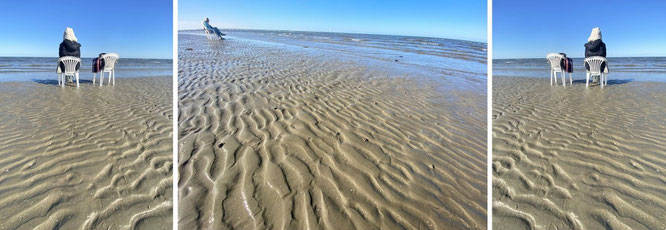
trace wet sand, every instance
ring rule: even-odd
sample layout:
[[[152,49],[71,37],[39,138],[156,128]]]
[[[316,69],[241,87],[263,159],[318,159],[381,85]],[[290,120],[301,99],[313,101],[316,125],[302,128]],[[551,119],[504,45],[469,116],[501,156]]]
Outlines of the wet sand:
[[[550,86],[547,78],[527,78],[495,77],[493,81],[493,180],[493,226],[497,229],[666,229],[666,107],[666,83],[654,82],[636,82],[619,79],[610,75],[607,87],[602,89],[596,85],[586,89],[584,80],[574,81],[574,86]]]
[[[344,59],[331,52],[318,51],[306,47],[280,46],[234,39],[211,43],[202,36],[179,34],[179,43],[179,224],[182,229],[486,229],[486,155],[485,80],[470,88],[444,83],[367,67]]]
[[[89,81],[82,81],[79,89],[69,84],[65,89],[58,86],[55,78],[49,81],[11,82],[0,83],[0,181],[0,229],[170,229],[172,224],[172,130],[171,77],[160,77],[125,79],[118,75],[115,86],[93,86]]]

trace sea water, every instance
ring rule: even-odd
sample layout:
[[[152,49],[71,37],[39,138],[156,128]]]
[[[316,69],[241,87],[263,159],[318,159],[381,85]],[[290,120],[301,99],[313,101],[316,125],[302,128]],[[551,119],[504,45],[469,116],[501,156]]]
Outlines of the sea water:
[[[0,82],[15,81],[34,81],[53,80],[57,81],[57,75],[56,70],[58,57],[0,57]],[[152,59],[122,58],[121,56],[116,65],[116,79],[143,77],[168,76],[172,76],[172,59]],[[92,80],[93,76],[92,69],[92,62],[93,58],[82,58],[79,79]],[[99,81],[99,73],[97,77]]]
[[[666,57],[609,57],[608,60],[609,71],[608,76],[609,81],[619,81],[623,82],[640,81],[649,81],[666,82]],[[514,59],[497,59],[493,60],[493,76],[529,77],[536,78],[550,78],[550,64],[544,55],[544,58]],[[585,80],[584,58],[573,58],[573,80]],[[558,73],[558,81],[561,80]]]
[[[388,64],[394,67],[415,70],[426,70],[432,72],[433,77],[445,76],[452,79],[459,78],[463,81],[473,81],[477,84],[485,86],[487,77],[487,44],[482,42],[440,38],[391,35],[320,32],[286,31],[254,30],[224,30],[226,40],[237,40],[259,41],[295,47],[301,49],[306,48],[318,51],[333,52],[338,56],[349,56],[362,61],[368,65],[384,65]],[[187,30],[178,32],[182,34],[205,35],[202,30]]]

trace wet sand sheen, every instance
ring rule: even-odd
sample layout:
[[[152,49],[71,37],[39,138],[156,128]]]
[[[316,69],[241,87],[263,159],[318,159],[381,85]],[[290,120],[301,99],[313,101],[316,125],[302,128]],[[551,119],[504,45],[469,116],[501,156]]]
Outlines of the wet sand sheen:
[[[434,85],[440,83],[418,81],[414,78],[387,78],[387,74],[340,60],[328,53],[311,52],[306,48],[287,49],[283,47],[232,39],[217,43],[208,43],[203,36],[179,34],[179,41],[179,194],[179,226],[183,229],[299,229],[312,228],[335,229],[466,229],[486,229],[485,120],[485,92],[472,92],[453,88],[447,93],[439,92]]]
[[[493,82],[493,227],[502,229],[666,229],[666,144],[666,98],[665,83],[645,82],[631,82],[615,79],[611,75],[608,87],[601,89],[596,85],[586,90],[584,81],[567,87],[549,85],[548,79],[496,77]]]
[[[157,77],[153,78],[118,79],[115,86],[98,87],[83,81],[79,89],[69,86],[63,89],[57,86],[57,81],[21,82],[0,83],[0,168],[0,229],[164,229],[172,227],[172,134],[171,77]]]

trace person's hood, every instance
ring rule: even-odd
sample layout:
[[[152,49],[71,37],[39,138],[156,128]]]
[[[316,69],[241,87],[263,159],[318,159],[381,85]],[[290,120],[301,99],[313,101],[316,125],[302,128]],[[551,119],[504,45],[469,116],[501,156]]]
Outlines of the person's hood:
[[[63,40],[67,40],[77,42],[79,41],[77,39],[72,28],[67,27],[65,31],[64,30]]]
[[[594,28],[593,28],[589,37],[588,38],[588,42],[599,40],[603,39],[602,38],[602,35],[600,29],[601,28],[596,27]]]
[[[64,40],[62,43],[67,51],[72,52],[79,49],[81,46],[78,42],[69,40]]]
[[[590,50],[591,51],[596,51],[600,49],[600,48],[603,43],[601,39],[597,39],[599,40],[594,40],[589,42],[584,45],[586,49]]]

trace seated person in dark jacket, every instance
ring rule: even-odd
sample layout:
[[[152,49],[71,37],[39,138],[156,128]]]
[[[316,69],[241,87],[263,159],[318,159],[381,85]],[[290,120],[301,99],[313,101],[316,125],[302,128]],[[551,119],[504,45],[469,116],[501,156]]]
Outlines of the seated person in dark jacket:
[[[606,57],[606,46],[602,39],[600,28],[596,27],[592,31],[587,43],[585,45],[585,57],[597,56]],[[605,62],[601,64],[601,68],[604,73],[608,73],[608,69]],[[589,64],[585,63],[586,70],[589,70]]]
[[[68,56],[80,57],[80,49],[81,45],[79,44],[73,30],[74,29],[67,27],[64,33],[63,40],[59,46],[59,57]],[[64,68],[64,64],[59,62],[59,67],[57,71],[59,74]],[[80,63],[76,65],[76,70],[79,70],[80,66]]]

